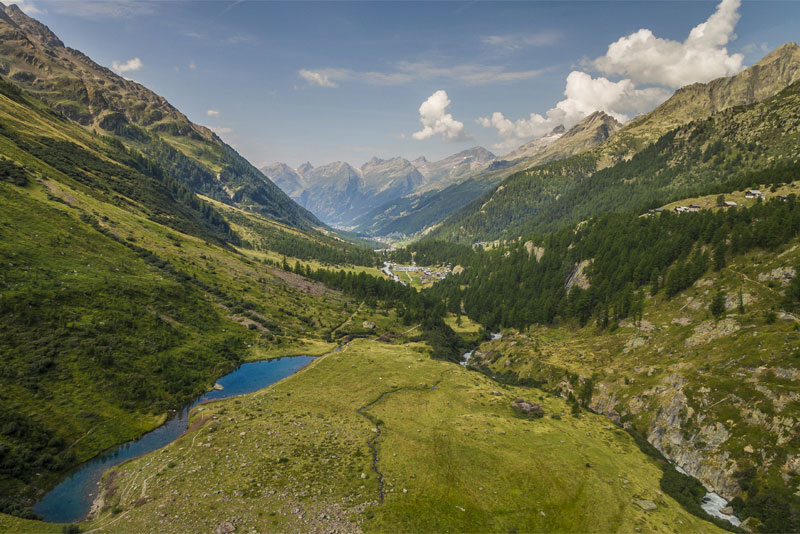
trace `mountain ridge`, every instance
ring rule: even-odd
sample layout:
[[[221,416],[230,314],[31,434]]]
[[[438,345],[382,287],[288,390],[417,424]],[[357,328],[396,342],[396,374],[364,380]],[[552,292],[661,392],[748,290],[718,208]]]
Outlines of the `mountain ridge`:
[[[68,47],[46,26],[25,14],[15,4],[0,9],[5,16],[0,19],[0,75],[5,76],[83,127],[116,135],[128,146],[136,149],[165,166],[168,171],[195,191],[221,201],[251,209],[285,223],[308,229],[321,227],[322,223],[308,211],[298,206],[276,186],[208,128],[194,123],[164,98],[135,81],[125,79],[107,68],[99,65],[81,52]]]
[[[601,144],[572,156],[519,171],[502,182],[492,190],[429,230],[429,237],[464,240],[490,240],[523,232],[550,229],[559,222],[570,224],[603,210],[624,204],[631,210],[636,206],[625,204],[635,197],[642,205],[657,202],[656,198],[642,196],[642,187],[650,187],[673,195],[691,186],[688,176],[693,177],[695,187],[712,184],[753,169],[765,152],[773,153],[778,146],[786,152],[774,156],[787,156],[791,153],[783,140],[775,139],[763,127],[771,105],[777,106],[784,112],[793,105],[795,86],[800,79],[800,46],[788,42],[737,75],[683,88],[656,109],[620,129]],[[639,184],[639,188],[623,193],[621,184],[611,183],[611,175],[627,176],[628,184]],[[717,156],[705,143],[723,146],[735,139],[732,148]],[[599,189],[604,183],[619,193],[614,199],[604,197],[605,193]],[[714,172],[702,176],[686,165],[688,161],[695,161],[698,167]],[[654,167],[652,162],[666,157],[668,151],[674,159],[662,167]],[[736,121],[746,121],[750,130],[737,130]],[[683,181],[674,183],[674,190],[665,181],[670,175]],[[791,132],[794,124],[790,121],[779,128]],[[759,151],[758,146],[769,139],[768,149]],[[687,95],[701,95],[699,102],[687,99]],[[578,198],[578,191],[582,191],[591,198]],[[717,136],[727,136],[707,140],[710,132]],[[720,176],[723,163],[728,177]],[[610,182],[598,182],[597,175]],[[764,95],[771,95],[761,100],[753,100]],[[741,141],[750,135],[751,142]],[[709,115],[711,109],[722,109]],[[760,118],[758,108],[766,115]],[[716,125],[714,118],[723,121]]]

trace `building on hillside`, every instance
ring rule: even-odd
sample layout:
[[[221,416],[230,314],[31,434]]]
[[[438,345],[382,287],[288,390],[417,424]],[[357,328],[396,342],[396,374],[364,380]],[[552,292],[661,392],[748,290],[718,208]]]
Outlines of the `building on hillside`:
[[[751,199],[756,198],[763,197],[762,191],[758,190],[749,190],[745,192],[745,198]]]
[[[726,208],[735,207],[739,205],[736,202],[732,201],[723,201],[721,205],[721,207]]]

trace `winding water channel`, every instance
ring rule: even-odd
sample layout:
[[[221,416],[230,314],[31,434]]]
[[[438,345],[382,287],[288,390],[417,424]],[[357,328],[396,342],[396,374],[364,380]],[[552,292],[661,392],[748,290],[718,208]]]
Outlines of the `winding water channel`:
[[[189,412],[200,403],[253,392],[268,386],[296,372],[313,359],[307,356],[298,356],[265,361],[246,363],[231,373],[221,378],[216,382],[224,389],[215,389],[199,397],[188,406],[176,413],[161,426],[137,439],[123,444],[94,458],[78,467],[75,471],[45,495],[34,507],[34,512],[42,516],[45,521],[51,522],[68,523],[83,520],[88,514],[98,489],[98,483],[105,471],[129,459],[155,451],[177,439],[188,427]]]

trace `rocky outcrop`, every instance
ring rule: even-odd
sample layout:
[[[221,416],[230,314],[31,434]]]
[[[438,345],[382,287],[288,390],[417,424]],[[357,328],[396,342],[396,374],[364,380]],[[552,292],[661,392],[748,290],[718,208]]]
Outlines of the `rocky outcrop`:
[[[540,405],[521,398],[517,399],[511,403],[512,408],[518,413],[526,417],[533,418],[541,418],[544,414],[544,409]]]
[[[568,292],[574,285],[582,289],[588,289],[591,284],[585,271],[592,261],[589,260],[583,260],[575,266],[575,267],[568,277],[565,283],[565,288]]]
[[[736,319],[728,318],[717,322],[709,320],[702,323],[695,328],[692,336],[685,340],[685,346],[689,348],[709,342],[731,334],[739,330],[740,326]]]
[[[761,282],[774,281],[778,281],[783,285],[788,285],[796,275],[796,270],[792,267],[782,267],[776,268],[769,272],[759,274],[757,279]]]

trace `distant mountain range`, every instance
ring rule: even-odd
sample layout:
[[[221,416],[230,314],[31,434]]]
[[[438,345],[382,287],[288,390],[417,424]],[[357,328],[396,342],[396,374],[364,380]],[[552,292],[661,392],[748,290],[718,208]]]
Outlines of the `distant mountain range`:
[[[623,126],[604,112],[595,112],[567,131],[563,126],[558,126],[546,135],[531,141],[500,158],[482,147],[474,147],[432,163],[422,156],[412,161],[399,157],[386,160],[374,158],[359,169],[341,161],[314,168],[309,162],[294,170],[280,162],[261,168],[262,172],[294,200],[327,223],[368,236],[412,235],[439,221],[476,198],[513,173],[534,165],[566,157],[600,144]]]
[[[379,206],[356,221],[356,231],[371,236],[414,235],[435,224],[482,195],[507,177],[532,166],[563,158],[583,151],[602,142],[622,127],[615,119],[601,111],[587,117],[566,132],[563,126],[558,126],[548,134],[534,140],[503,156],[485,161],[437,183],[440,187],[422,188],[412,194]]]
[[[340,227],[351,228],[358,219],[377,207],[414,193],[439,190],[479,169],[495,159],[494,154],[481,147],[475,147],[435,162],[429,162],[424,156],[413,161],[398,157],[385,160],[374,157],[358,169],[344,162],[336,162],[316,167],[307,162],[295,170],[283,163],[275,163],[259,169],[294,200],[326,222]]]
[[[97,64],[81,52],[66,46],[49,28],[23,13],[16,5],[0,5],[0,74],[28,91],[83,127],[102,133],[114,134],[128,146],[136,149],[165,168],[171,175],[195,191],[228,204],[250,209],[284,223],[308,229],[320,226],[320,221],[309,212],[297,206],[277,187],[208,128],[195,124],[163,98],[141,85]]]

